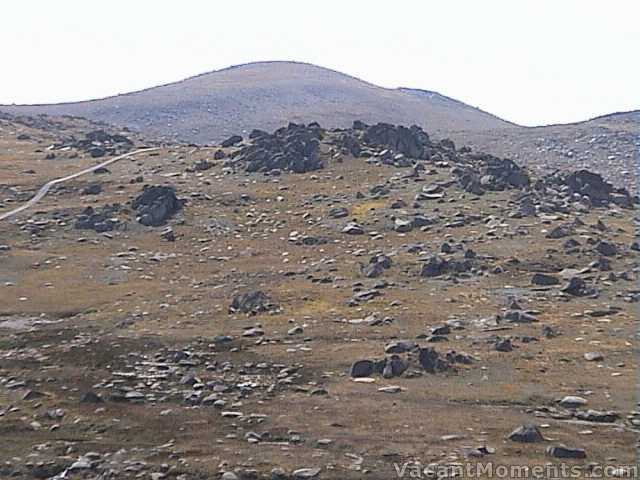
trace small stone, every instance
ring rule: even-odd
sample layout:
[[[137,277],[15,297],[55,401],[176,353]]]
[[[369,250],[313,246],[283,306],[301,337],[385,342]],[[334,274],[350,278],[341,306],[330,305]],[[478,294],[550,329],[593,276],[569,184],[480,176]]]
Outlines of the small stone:
[[[496,351],[501,352],[511,352],[513,349],[512,343],[510,339],[506,338],[507,339],[497,339],[494,347]]]
[[[508,439],[516,442],[527,443],[541,442],[544,441],[544,438],[536,426],[530,424],[528,425],[523,425],[519,427],[509,434]]]
[[[546,338],[554,338],[558,336],[558,332],[551,327],[547,325],[544,325],[542,329],[542,336]]]
[[[393,393],[398,393],[402,391],[402,388],[398,386],[386,386],[378,389],[379,392],[388,393],[395,394]]]
[[[411,220],[396,218],[394,222],[394,230],[399,233],[405,233],[410,232],[413,228],[413,224]]]
[[[264,330],[258,327],[253,327],[255,328],[250,328],[244,331],[242,335],[244,337],[254,337],[263,336],[264,334]]]
[[[145,398],[144,394],[141,393],[136,391],[130,391],[125,394],[125,399],[132,401],[137,401],[144,400]]]
[[[556,285],[560,283],[559,279],[553,276],[545,274],[539,273],[535,273],[532,278],[530,282],[534,285],[543,286],[549,286]]]
[[[396,341],[398,342],[393,342],[389,344],[385,347],[385,353],[390,354],[395,354],[404,353],[412,350],[418,347],[417,346],[416,343],[411,341]]]
[[[302,468],[294,471],[293,474],[293,478],[296,480],[302,480],[314,478],[318,476],[320,472],[320,468]]]
[[[31,400],[43,397],[44,395],[43,393],[36,391],[32,390],[28,390],[23,394],[22,399],[25,400]]]
[[[271,470],[271,480],[286,480],[287,476],[286,471],[280,467],[276,467]]]
[[[212,405],[219,400],[218,395],[214,393],[214,394],[209,395],[202,399],[201,404],[204,405]]]
[[[604,360],[604,356],[599,352],[589,352],[584,354],[584,356],[585,360],[590,361],[600,361]]]
[[[222,417],[229,418],[238,418],[243,416],[244,415],[240,412],[236,411],[224,411],[222,412],[221,413]]]
[[[342,229],[342,233],[348,234],[351,235],[360,235],[364,234],[364,230],[361,226],[354,222],[350,222]]]
[[[329,210],[328,215],[330,217],[336,219],[338,219],[346,217],[349,215],[349,211],[347,208],[341,207],[336,207]]]
[[[609,242],[604,241],[600,241],[596,247],[596,251],[599,253],[604,256],[613,256],[617,254],[617,247],[613,244]]]
[[[556,458],[573,459],[583,459],[587,457],[586,453],[584,449],[576,448],[571,448],[564,445],[560,445],[556,446],[552,446],[547,449],[547,453],[551,456]]]
[[[291,336],[295,335],[302,334],[304,330],[302,326],[296,326],[287,331],[287,335]]]
[[[70,472],[71,471],[80,470],[86,470],[91,469],[92,466],[90,461],[84,457],[81,457],[69,467]]]
[[[584,406],[588,403],[586,399],[576,396],[565,396],[559,403],[560,405],[567,408],[575,408],[579,407]]]
[[[619,419],[620,415],[616,412],[612,411],[608,412],[592,410],[580,411],[575,413],[575,417],[580,420],[599,423],[612,423]]]
[[[350,370],[350,376],[354,378],[370,377],[374,373],[375,365],[374,361],[368,360],[360,360],[353,363]]]
[[[103,401],[101,397],[97,393],[93,392],[86,392],[80,399],[80,403],[102,403]]]

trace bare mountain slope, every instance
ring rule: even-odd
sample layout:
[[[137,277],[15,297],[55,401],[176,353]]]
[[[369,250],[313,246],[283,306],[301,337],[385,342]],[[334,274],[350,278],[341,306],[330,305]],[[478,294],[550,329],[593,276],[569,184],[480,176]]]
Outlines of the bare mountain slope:
[[[584,168],[598,172],[611,181],[637,191],[636,159],[640,146],[640,110],[615,113],[576,123],[512,129],[508,131],[497,129],[482,131],[469,131],[449,132],[449,136],[458,143],[470,146],[478,150],[491,152],[496,155],[507,157],[540,172],[548,172],[558,169],[567,170]]]
[[[307,123],[315,120],[327,127],[349,126],[356,119],[372,122],[383,121],[401,124],[417,124],[434,131],[503,129],[514,125],[486,112],[433,92],[407,89],[385,89],[341,73],[313,65],[293,62],[260,62],[227,68],[166,85],[104,99],[72,103],[45,105],[0,106],[0,110],[16,114],[74,115],[134,129],[149,135],[199,143],[208,143],[220,140],[229,135],[256,128],[272,130],[290,121]]]

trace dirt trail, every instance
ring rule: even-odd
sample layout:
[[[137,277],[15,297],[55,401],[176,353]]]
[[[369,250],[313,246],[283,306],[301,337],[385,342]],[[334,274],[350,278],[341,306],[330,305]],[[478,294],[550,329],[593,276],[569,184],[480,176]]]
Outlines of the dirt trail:
[[[141,149],[118,156],[96,165],[67,176],[49,181],[42,187],[33,198],[23,205],[15,209],[0,215],[0,221],[4,220],[16,215],[38,203],[48,192],[52,186],[76,178],[112,164],[120,160],[142,153],[154,151],[160,149],[157,147]]]

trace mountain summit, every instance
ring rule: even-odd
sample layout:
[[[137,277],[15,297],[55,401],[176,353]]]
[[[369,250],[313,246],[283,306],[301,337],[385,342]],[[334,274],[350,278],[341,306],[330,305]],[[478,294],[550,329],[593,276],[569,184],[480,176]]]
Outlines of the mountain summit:
[[[434,92],[402,88],[390,89],[380,87],[339,72],[306,63],[274,61],[239,65],[189,78],[181,81],[126,94],[95,100],[57,104],[0,106],[0,110],[15,114],[27,114],[74,115],[129,128],[157,137],[199,143],[216,142],[232,134],[245,132],[253,128],[272,130],[290,121],[306,123],[316,121],[327,127],[348,127],[355,119],[373,123],[380,121],[401,124],[417,124],[432,131],[481,130],[510,127],[514,125],[482,110]]]

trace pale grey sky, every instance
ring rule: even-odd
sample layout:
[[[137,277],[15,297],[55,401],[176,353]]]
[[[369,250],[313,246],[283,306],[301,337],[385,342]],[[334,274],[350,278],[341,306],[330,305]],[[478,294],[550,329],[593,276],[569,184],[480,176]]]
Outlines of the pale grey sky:
[[[0,2],[0,44],[2,48],[2,68],[0,72],[0,103],[41,103],[80,100],[102,97],[158,85],[227,66],[261,60],[298,60],[326,66],[388,88],[401,86],[435,90],[521,124],[530,125],[576,121],[612,112],[640,108],[640,62],[640,0],[593,1],[589,0],[338,0],[307,1],[299,0],[168,1],[162,0],[18,0]]]

